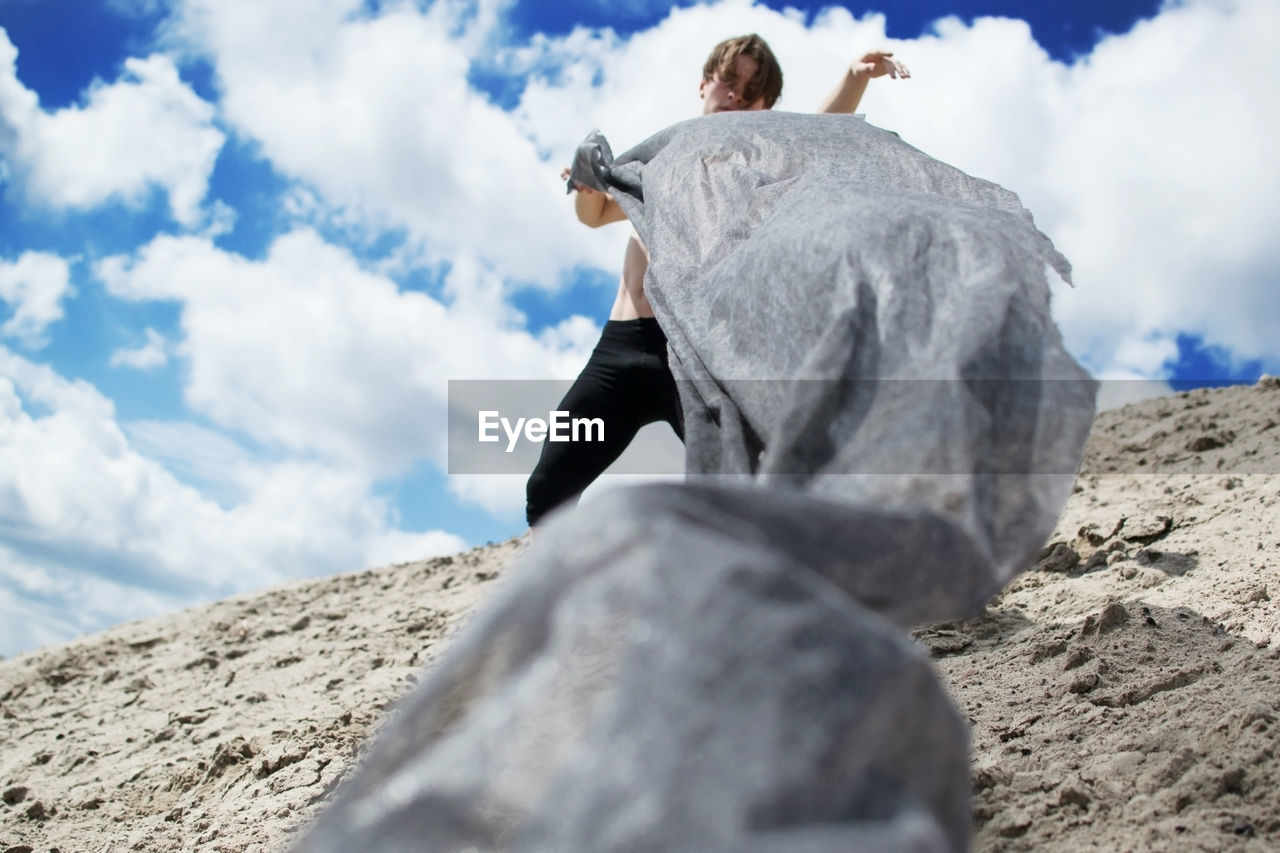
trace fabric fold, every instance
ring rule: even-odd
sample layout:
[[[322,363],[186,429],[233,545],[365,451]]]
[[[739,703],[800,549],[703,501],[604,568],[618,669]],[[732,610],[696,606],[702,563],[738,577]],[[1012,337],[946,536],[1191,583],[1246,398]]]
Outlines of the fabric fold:
[[[1066,351],[1051,317],[1047,270],[1066,278],[1071,268],[1009,190],[962,173],[855,117],[747,112],[713,115],[674,125],[614,159],[605,137],[594,132],[577,152],[570,179],[614,195],[651,253],[644,289],[667,337],[686,418],[687,482],[618,490],[553,516],[488,607],[474,618],[380,734],[359,771],[296,849],[303,851],[384,851],[965,850],[969,840],[966,725],[906,629],[921,622],[971,616],[1038,551],[1066,500],[1093,415],[1095,384]]]

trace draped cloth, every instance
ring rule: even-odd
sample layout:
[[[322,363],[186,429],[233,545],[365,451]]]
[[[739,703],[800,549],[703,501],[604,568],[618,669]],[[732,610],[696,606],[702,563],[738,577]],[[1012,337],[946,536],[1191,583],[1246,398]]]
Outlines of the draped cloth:
[[[297,850],[808,851],[965,850],[969,825],[966,727],[906,629],[920,622],[969,617],[1036,555],[1065,502],[1093,414],[1095,384],[1067,353],[1050,315],[1049,276],[1068,277],[1069,267],[1012,192],[939,162],[857,117],[753,112],[706,116],[670,127],[616,158],[598,133],[580,146],[570,179],[612,193],[651,252],[645,290],[667,338],[686,417],[687,481],[615,490],[553,517],[480,612],[407,698]]]

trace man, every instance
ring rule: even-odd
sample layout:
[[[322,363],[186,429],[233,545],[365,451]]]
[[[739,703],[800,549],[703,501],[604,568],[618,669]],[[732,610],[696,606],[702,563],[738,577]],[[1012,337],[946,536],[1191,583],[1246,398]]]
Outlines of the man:
[[[600,340],[586,366],[558,407],[574,418],[600,419],[605,423],[603,442],[544,443],[540,459],[527,483],[527,520],[532,528],[554,507],[575,498],[622,454],[642,425],[665,420],[683,440],[683,427],[677,390],[667,362],[667,343],[644,293],[643,282],[649,261],[647,249],[633,230],[627,245],[618,292]],[[726,40],[715,46],[705,63],[699,89],[704,115],[725,111],[771,109],[782,93],[782,71],[765,40],[754,34]],[[910,72],[888,52],[874,51],[853,62],[818,111],[824,113],[852,113],[857,107],[871,78],[884,76],[909,78]],[[627,218],[609,195],[578,185],[574,208],[580,221],[592,228]]]

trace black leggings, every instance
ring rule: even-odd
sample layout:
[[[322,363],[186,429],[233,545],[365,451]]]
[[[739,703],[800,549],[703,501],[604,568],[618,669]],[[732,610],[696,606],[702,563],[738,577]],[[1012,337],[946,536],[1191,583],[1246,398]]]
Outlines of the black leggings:
[[[625,321],[609,320],[585,368],[557,408],[570,413],[570,418],[601,418],[604,423],[604,441],[544,442],[539,461],[527,483],[527,521],[532,527],[548,512],[577,496],[623,453],[641,427],[665,419],[683,441],[683,428],[678,393],[668,366],[666,338],[653,317]]]

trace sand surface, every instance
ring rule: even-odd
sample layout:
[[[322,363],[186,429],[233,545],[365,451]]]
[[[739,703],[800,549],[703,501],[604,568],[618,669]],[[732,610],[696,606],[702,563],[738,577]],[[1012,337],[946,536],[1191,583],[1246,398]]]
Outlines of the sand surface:
[[[1039,563],[1013,581],[980,618],[918,630],[972,727],[974,850],[1280,850],[1280,603],[1280,496],[1280,381],[1266,379],[1256,386],[1191,392],[1106,411],[1096,421],[1076,489]],[[293,584],[138,623],[0,662],[0,852],[283,851],[357,759],[361,743],[389,717],[388,704],[409,688],[467,614],[492,591],[521,544],[517,540],[449,557]]]

